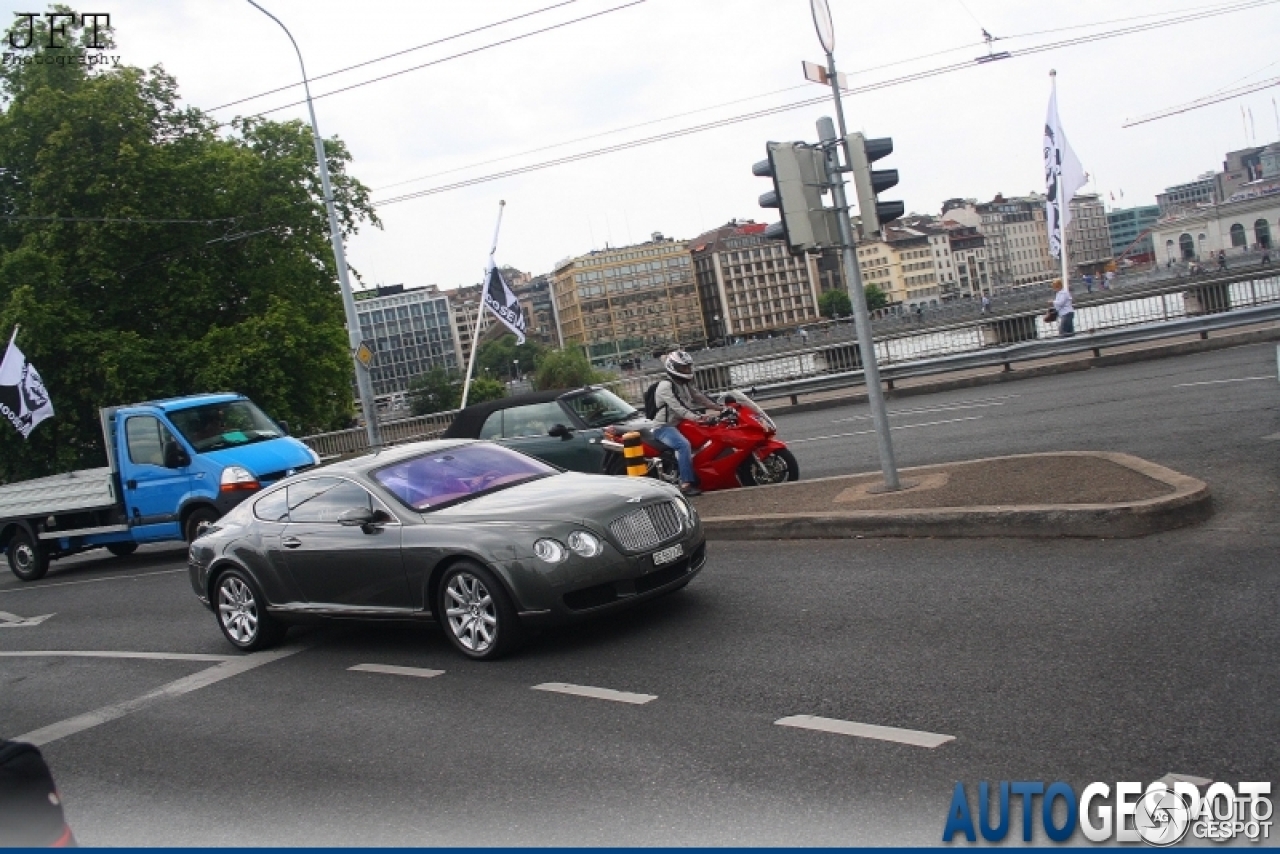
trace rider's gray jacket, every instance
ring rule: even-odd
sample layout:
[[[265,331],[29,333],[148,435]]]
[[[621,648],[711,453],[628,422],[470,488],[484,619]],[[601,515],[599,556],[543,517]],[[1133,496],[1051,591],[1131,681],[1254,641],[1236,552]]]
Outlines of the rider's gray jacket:
[[[718,405],[690,383],[676,383],[669,379],[663,379],[658,384],[654,392],[654,398],[657,408],[655,421],[674,425],[685,419],[696,420],[700,413],[692,408]]]

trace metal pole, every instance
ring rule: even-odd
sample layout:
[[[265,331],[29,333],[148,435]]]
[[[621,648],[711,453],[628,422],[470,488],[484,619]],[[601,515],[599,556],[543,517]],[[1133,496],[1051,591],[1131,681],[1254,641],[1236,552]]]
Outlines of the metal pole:
[[[881,466],[886,490],[895,491],[901,488],[896,465],[866,301],[844,187],[845,182],[839,167],[839,159],[832,147],[828,154],[829,171],[832,181],[832,191],[841,238],[847,288],[852,304],[869,403],[875,428]],[[845,164],[850,163],[847,134],[833,53],[827,52],[828,71],[839,128],[839,138],[845,150]],[[825,143],[834,142],[837,137],[830,119],[825,117],[817,122],[819,138]]]
[[[353,361],[359,395],[365,418],[368,442],[371,449],[380,449],[382,442],[374,393],[368,369],[355,357],[361,341],[358,317],[349,280],[342,235],[333,200],[333,195],[324,147],[313,107],[305,65],[296,41],[286,26],[275,16],[253,0],[246,1],[277,23],[285,32],[294,47],[300,63],[324,198],[330,227],[330,234],[344,310],[350,351]]]
[[[505,207],[505,200],[500,200],[497,220],[488,263],[486,267],[484,276],[480,287],[477,319],[471,342],[471,346],[460,404],[460,409],[466,408],[476,355],[479,347],[479,338],[486,307],[485,298],[489,277],[495,266],[495,256],[502,218]]]

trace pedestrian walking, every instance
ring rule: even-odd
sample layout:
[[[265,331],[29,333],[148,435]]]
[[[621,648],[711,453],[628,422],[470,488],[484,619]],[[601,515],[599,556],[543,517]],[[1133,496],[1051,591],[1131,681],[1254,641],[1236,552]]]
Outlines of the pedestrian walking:
[[[1094,278],[1093,274],[1087,273],[1083,275],[1083,281],[1085,285],[1087,293],[1092,293],[1094,282]]]
[[[1110,290],[1115,276],[1115,271],[1107,270],[1104,276],[1102,286],[1103,290]]]
[[[1218,271],[1227,271],[1227,264],[1225,250],[1220,249],[1217,256],[1218,264]]]
[[[981,314],[989,314],[991,303],[990,297],[984,294],[981,300]]]
[[[1055,293],[1050,312],[1057,320],[1059,324],[1059,333],[1061,337],[1069,337],[1074,335],[1074,312],[1071,295],[1061,279],[1055,279],[1052,286]]]
[[[916,314],[918,322],[923,323],[924,321],[924,309],[923,305],[916,305]]]
[[[1269,266],[1271,262],[1269,247],[1265,247],[1264,250],[1260,265],[1261,266]]]

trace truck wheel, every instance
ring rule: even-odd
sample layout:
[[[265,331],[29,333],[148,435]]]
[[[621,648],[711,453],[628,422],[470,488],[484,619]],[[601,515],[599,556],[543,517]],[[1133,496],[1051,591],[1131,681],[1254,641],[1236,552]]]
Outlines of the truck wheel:
[[[220,517],[212,507],[199,507],[191,512],[184,523],[183,529],[184,539],[189,543],[200,537],[205,529]]]
[[[138,549],[138,544],[134,542],[119,542],[107,544],[106,549],[113,555],[119,557],[125,557],[134,553]]]
[[[35,538],[26,529],[20,528],[9,542],[7,552],[9,566],[12,572],[22,581],[34,581],[44,576],[48,570],[49,560],[48,555]]]

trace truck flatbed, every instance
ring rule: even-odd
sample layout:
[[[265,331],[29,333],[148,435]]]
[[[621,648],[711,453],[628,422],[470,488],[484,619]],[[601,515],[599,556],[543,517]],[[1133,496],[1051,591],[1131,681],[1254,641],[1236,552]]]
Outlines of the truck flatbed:
[[[116,504],[112,470],[108,467],[76,471],[0,486],[0,519],[12,516],[34,517],[72,512],[110,508]]]

